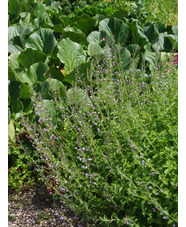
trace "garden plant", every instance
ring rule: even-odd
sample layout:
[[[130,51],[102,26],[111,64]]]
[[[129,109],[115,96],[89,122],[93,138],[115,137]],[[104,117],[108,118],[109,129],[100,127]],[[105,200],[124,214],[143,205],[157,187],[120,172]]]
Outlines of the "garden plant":
[[[46,187],[46,194],[61,203],[62,208],[58,210],[61,220],[65,219],[63,210],[63,206],[71,209],[74,214],[82,217],[89,226],[177,226],[178,217],[177,200],[177,115],[178,93],[177,85],[178,63],[178,26],[169,19],[167,23],[157,16],[159,12],[159,8],[149,18],[150,1],[85,1],[9,0],[9,79],[8,83],[9,91],[9,187],[15,190],[20,190],[23,184],[32,185],[36,180]],[[156,0],[154,4],[159,5],[161,1]]]

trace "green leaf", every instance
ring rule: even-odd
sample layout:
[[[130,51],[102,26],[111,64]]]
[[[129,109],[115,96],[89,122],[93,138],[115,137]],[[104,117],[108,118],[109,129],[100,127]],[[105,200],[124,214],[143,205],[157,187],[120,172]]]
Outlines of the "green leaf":
[[[25,36],[17,36],[13,38],[8,42],[8,53],[13,53],[18,51],[22,51],[24,50],[26,39],[25,41]]]
[[[19,15],[20,10],[20,6],[18,1],[14,0],[9,0],[8,3],[8,13],[14,15]]]
[[[159,33],[159,39],[152,47],[154,51],[160,51],[164,49],[164,33]]]
[[[66,97],[67,97],[66,101],[67,105],[72,106],[79,106],[83,108],[84,109],[88,108],[87,107],[87,103],[91,101],[89,97],[82,89],[75,87],[72,88],[67,91],[67,93]],[[85,99],[83,98],[84,96],[85,98]]]
[[[64,39],[59,43],[58,48],[58,52],[57,56],[60,60],[61,62],[65,64],[65,70],[67,74],[73,71],[73,69],[77,67],[81,64],[85,62],[86,58],[86,54],[81,46],[77,43],[72,41],[68,38],[66,39]]]
[[[102,49],[98,43],[90,43],[88,46],[88,53],[90,56],[95,55],[96,55],[102,52]]]
[[[51,66],[50,68],[49,66],[49,69],[47,73],[48,74],[50,78],[57,79],[57,80],[62,82],[64,78],[64,77],[61,71],[60,70],[55,68]]]
[[[127,48],[130,52],[132,57],[136,57],[140,52],[141,47],[139,45],[135,44],[130,44]]]
[[[149,42],[154,43],[159,40],[159,33],[157,29],[156,28],[153,23],[148,23],[144,30],[144,34],[148,37],[149,41]]]
[[[15,120],[11,119],[8,125],[8,138],[12,140],[10,141],[13,141],[15,144],[16,140],[15,133],[14,121]]]
[[[27,26],[15,24],[15,25],[9,27],[8,30],[8,39],[10,40],[15,37],[29,34],[31,31]]]
[[[32,95],[30,91],[30,87],[26,84],[22,83],[20,86],[21,91],[20,96],[22,99],[30,99]]]
[[[79,29],[75,28],[65,28],[64,30],[65,32],[63,34],[63,38],[70,38],[71,40],[76,42],[79,43],[84,40],[86,40],[86,37]]]
[[[21,14],[20,12],[21,21],[20,19],[19,24],[29,24],[31,20],[31,13],[29,12],[22,12]]]
[[[32,23],[29,23],[30,28],[34,30],[37,29],[38,29],[44,25],[45,23],[45,19],[41,16],[39,16],[33,20]]]
[[[9,104],[11,112],[12,113],[16,113],[20,112],[23,108],[23,106],[20,100],[19,101],[20,95],[20,87],[21,83],[16,81],[9,81],[9,87],[8,85],[9,91],[9,103],[11,104]]]
[[[99,42],[101,38],[100,37],[100,33],[98,31],[94,31],[92,32],[88,35],[87,40],[89,43],[95,43],[93,42],[98,43],[99,43]]]
[[[159,22],[155,25],[159,33],[163,33],[166,32],[165,24],[161,22]]]
[[[178,26],[172,26],[172,30],[174,35],[178,36]]]
[[[48,71],[48,69],[49,69],[47,64],[40,62],[38,63],[36,63],[31,66],[30,67],[23,75],[23,79],[24,83],[29,83],[27,84],[31,86],[39,81],[41,82],[45,81],[45,77],[42,75]]]
[[[76,72],[77,73],[82,76],[81,77],[81,78],[85,78],[90,69],[90,62],[85,62],[87,63],[82,63],[80,66],[75,69],[69,74],[67,74],[63,81],[68,83],[71,84],[72,84],[72,83],[74,80],[76,76]]]
[[[11,54],[8,58],[8,64],[10,68],[14,69],[19,68],[19,61],[18,63],[17,59],[21,52],[15,52]]]
[[[61,35],[64,31],[63,26],[62,24],[56,24],[55,26],[54,24],[53,30],[54,32],[61,33]]]
[[[39,15],[43,15],[46,11],[46,7],[45,9],[46,6],[45,5],[41,3],[42,4],[38,3],[34,3],[32,5],[33,9],[33,13],[37,18],[38,16]]]
[[[142,47],[146,44],[148,43],[148,39],[147,37],[143,32],[142,28],[138,25],[137,21],[133,21],[130,25],[130,27],[129,25],[132,37],[131,42],[133,44],[137,44]]]
[[[70,32],[77,33],[83,35],[85,34],[79,29],[75,27],[67,27],[65,28],[64,29],[65,32]]]
[[[129,33],[129,29],[128,25],[124,23],[120,20],[115,18],[111,18],[109,19],[107,18],[103,20],[99,23],[99,31],[103,31],[106,32],[107,35],[112,38],[113,37],[116,43],[120,44],[121,46],[125,46],[125,45],[128,40]]]
[[[48,78],[50,79],[47,79],[48,84],[49,82],[49,87],[50,87],[52,91],[61,90],[62,90],[63,94],[64,94],[66,89],[63,83],[58,80],[52,78]]]
[[[118,57],[120,60],[121,63],[122,61],[122,68],[125,69],[129,66],[131,58],[131,54],[130,53],[127,49],[128,48],[121,47],[119,51],[119,53],[117,53]]]
[[[52,118],[52,121],[55,125],[57,123],[57,119],[56,116],[57,116],[55,104],[50,100],[43,100],[44,107],[46,108],[48,115],[49,113],[50,118]]]
[[[79,29],[87,36],[92,30],[96,25],[96,21],[97,22],[95,19],[89,18],[91,19],[86,19],[80,20],[75,24],[73,25],[75,26]]]
[[[173,50],[178,51],[178,37],[174,35],[166,34],[165,33],[164,40],[164,50],[167,52],[172,52]]]
[[[24,67],[28,68],[35,63],[40,62],[44,62],[46,59],[47,55],[43,53],[36,50],[34,50],[30,48],[28,48],[19,55],[18,60]]]
[[[143,59],[149,63],[150,65],[150,69],[152,69],[155,65],[155,61],[157,56],[156,53],[151,51],[151,45],[150,43],[144,46],[145,51],[143,57]]]
[[[8,67],[8,80],[16,81],[16,77],[13,69],[9,66]]]
[[[118,10],[120,11],[115,11],[117,12],[113,13],[111,17],[112,17],[122,20],[126,17],[128,16],[128,12],[124,10]]]
[[[56,43],[56,40],[54,34],[53,36],[53,31],[50,29],[45,28],[41,28],[35,32],[31,35],[30,36],[27,40],[27,41],[25,45],[27,48],[31,48],[37,50],[46,54],[50,54],[54,48]]]

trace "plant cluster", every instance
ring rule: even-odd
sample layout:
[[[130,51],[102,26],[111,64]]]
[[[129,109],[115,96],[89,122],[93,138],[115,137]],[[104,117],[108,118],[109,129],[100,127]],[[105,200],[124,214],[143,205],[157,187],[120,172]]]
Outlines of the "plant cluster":
[[[47,100],[43,100],[38,93],[33,100],[38,123],[31,123],[23,118],[23,126],[36,151],[37,159],[33,160],[41,180],[51,189],[49,194],[53,194],[76,213],[81,215],[93,225],[104,226],[122,226],[126,225],[137,226],[166,225],[175,225],[177,221],[177,81],[177,69],[170,64],[168,72],[161,73],[160,66],[149,76],[143,71],[130,70],[124,73],[121,62],[116,58],[117,54],[110,53],[106,48],[103,59],[99,58],[93,62],[85,80],[82,79],[82,75],[77,73],[77,80],[72,88],[65,91],[63,98],[58,91],[54,92],[49,111],[45,108]]]
[[[88,226],[177,226],[177,97],[177,78],[178,52],[178,26],[167,26],[163,23],[147,22],[148,16],[145,12],[146,4],[142,1],[135,2],[113,1],[85,1],[9,0],[9,71],[8,80],[9,94],[8,98],[9,124],[9,186],[13,188],[19,188],[26,180],[31,183],[36,179],[46,186],[48,195],[61,202],[61,209],[56,211],[63,221],[66,207],[77,215],[81,216]]]
[[[119,10],[110,8],[103,12],[100,6],[96,12],[90,10],[74,13],[66,14],[59,1],[20,1],[9,0],[9,25],[8,32],[9,44],[8,48],[9,56],[9,95],[8,99],[9,103],[9,119],[18,119],[22,111],[29,116],[33,111],[33,103],[31,100],[31,90],[40,91],[45,98],[47,98],[47,86],[55,90],[60,87],[63,94],[64,84],[71,86],[75,76],[74,70],[78,67],[81,72],[85,74],[90,67],[90,61],[94,55],[103,52],[103,47],[106,45],[105,40],[109,40],[109,45],[120,45],[122,46],[120,55],[124,64],[125,70],[130,66],[131,59],[135,59],[136,67],[140,68],[143,62],[148,62],[147,71],[151,70],[154,66],[154,61],[161,57],[164,52],[168,52],[177,51],[178,47],[178,39],[177,41],[178,30],[177,26],[169,26],[166,28],[164,24],[160,23],[154,24],[152,22],[145,24],[141,24],[139,15],[135,11],[129,12],[123,9]],[[95,12],[97,14],[92,16]]]

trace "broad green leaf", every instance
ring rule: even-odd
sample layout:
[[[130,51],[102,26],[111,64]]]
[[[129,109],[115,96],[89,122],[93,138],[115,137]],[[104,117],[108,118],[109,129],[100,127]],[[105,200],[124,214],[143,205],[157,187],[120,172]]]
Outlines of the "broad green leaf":
[[[124,23],[120,20],[115,18],[111,18],[109,19],[107,18],[103,20],[99,23],[99,31],[105,31],[109,37],[113,37],[116,43],[120,44],[121,46],[125,46],[125,45],[128,40],[129,33],[129,29],[128,25]]]
[[[30,23],[29,24],[31,30],[34,29],[32,30],[38,29],[44,25],[45,24],[45,20],[41,15],[36,18]]]
[[[96,20],[91,18],[90,19],[86,19],[80,20],[76,23],[73,25],[75,26],[79,29],[87,36],[93,29],[96,25]]]
[[[149,42],[148,44],[144,46],[145,51],[143,57],[144,60],[150,64],[150,66],[149,64],[150,70],[155,66],[155,62],[157,57],[156,53],[151,51],[151,46],[152,46]]]
[[[18,68],[19,68],[19,61],[18,63],[17,59],[21,52],[15,52],[11,54],[8,58],[8,63],[9,67],[13,69]]]
[[[178,26],[172,26],[172,30],[174,35],[178,36]]]
[[[157,24],[155,25],[159,33],[163,33],[166,32],[165,24],[161,22],[157,22],[159,23],[155,23]]]
[[[21,9],[20,8],[19,2],[14,0],[9,0],[8,3],[8,13],[13,15],[17,15],[18,16]]]
[[[47,55],[43,53],[36,50],[34,50],[30,48],[28,48],[19,55],[18,60],[24,67],[28,68],[35,63],[40,62],[44,62],[46,59]]]
[[[108,7],[106,7],[103,12],[104,12],[105,15],[110,16],[112,14],[113,10],[112,8]]]
[[[49,94],[50,91],[49,84],[47,81],[42,82],[44,83],[36,83],[34,86],[34,90],[36,93],[40,93],[43,100],[44,99],[50,99],[51,97]]]
[[[66,101],[67,105],[72,106],[76,106],[76,107],[78,106],[84,109],[88,108],[87,107],[87,103],[91,101],[89,97],[82,89],[75,87],[72,88],[67,91],[66,97]],[[84,97],[86,98],[83,98]]]
[[[102,51],[102,49],[98,43],[90,43],[88,46],[88,53],[90,56],[100,54]]]
[[[50,29],[45,28],[41,28],[32,34],[30,36],[27,40],[26,44],[24,45],[28,48],[31,48],[37,50],[46,54],[50,54],[54,48],[56,43],[56,40],[54,34],[53,36],[53,31]]]
[[[29,83],[27,84],[31,86],[39,81],[41,82],[45,81],[45,78],[43,74],[46,73],[49,68],[48,69],[48,65],[42,62],[38,62],[40,63],[36,63],[32,65],[31,65],[27,72],[26,71],[23,75],[23,79],[24,83]]]
[[[11,112],[12,113],[17,113],[21,111],[22,111],[23,107],[23,105],[21,101],[19,100],[20,96],[20,91],[21,93],[20,87],[21,83],[16,81],[10,81],[9,84],[8,88],[9,90],[9,100],[10,104],[9,105]]]
[[[64,32],[63,25],[61,24],[56,24],[56,26],[55,24],[53,28],[54,32],[57,32],[62,34]]]
[[[148,43],[148,39],[146,35],[143,32],[142,28],[138,25],[137,21],[133,21],[130,25],[129,28],[130,26],[131,36],[132,34],[131,43],[133,44],[137,44],[142,47],[146,44]]]
[[[86,76],[90,69],[90,62],[85,62],[87,63],[82,63],[79,67],[75,68],[70,74],[67,74],[63,81],[68,83],[71,84],[72,84],[73,80],[74,81],[77,74],[80,75],[81,75],[82,80],[84,78],[86,78]]]
[[[67,74],[71,72],[72,72],[72,70],[80,65],[80,64],[85,62],[86,58],[86,54],[81,46],[77,43],[72,41],[68,38],[66,39],[61,40],[61,41],[58,45],[58,52],[57,56],[60,60],[61,62],[65,64],[65,70]]]
[[[15,81],[16,81],[16,77],[13,69],[9,66],[8,67],[8,80]]]
[[[67,27],[63,29],[65,30],[63,31],[68,32],[72,32],[77,33],[83,35],[85,34],[79,29],[74,27]]]
[[[50,79],[47,79],[47,81],[49,84],[49,86],[52,91],[60,90],[63,92],[60,94],[65,94],[65,91],[66,89],[63,83],[58,80],[52,78],[48,78]]]
[[[15,120],[11,119],[8,125],[8,137],[11,141],[15,143],[16,141],[15,132],[14,121]]]
[[[89,43],[99,43],[99,42],[101,38],[99,37],[101,37],[99,32],[98,31],[94,31],[92,32],[88,35],[87,40]]]
[[[21,91],[20,95],[21,99],[30,99],[32,95],[30,89],[30,88],[27,84],[23,83],[21,83],[20,87]]]
[[[8,53],[13,53],[18,51],[22,51],[24,50],[26,39],[25,41],[25,36],[20,35],[22,36],[17,36],[13,38],[10,40],[9,39],[8,46]]]
[[[32,19],[31,14],[30,12],[24,12],[20,14],[21,20],[20,18],[19,24],[29,24],[30,23]]]
[[[120,59],[120,62],[122,62],[121,65],[122,63],[122,68],[125,69],[129,66],[131,58],[131,54],[130,53],[127,49],[128,48],[121,47],[119,51],[119,53],[117,53],[118,59]]]
[[[10,40],[15,37],[29,34],[31,31],[27,26],[15,24],[15,25],[9,27],[8,30],[8,39]]]
[[[178,37],[174,35],[166,34],[165,33],[164,40],[164,50],[167,52],[172,52],[174,50],[178,51]]]
[[[154,51],[160,51],[164,49],[164,33],[159,33],[159,40],[152,46]]]
[[[82,31],[76,28],[68,27],[64,29],[63,38],[69,38],[73,41],[79,43],[84,40],[86,40],[86,37]]]
[[[126,17],[128,16],[128,12],[124,10],[118,10],[120,11],[115,11],[117,12],[113,13],[111,17],[116,18],[122,20]]]
[[[24,99],[22,98],[21,100],[23,104],[23,108],[24,106],[23,111],[24,116],[27,116],[33,113],[34,108],[33,103],[31,99],[32,98]]]
[[[126,48],[129,50],[132,57],[136,57],[139,53],[141,48],[139,45],[135,44],[131,44]]]
[[[43,102],[44,106],[47,111],[47,112],[52,120],[52,121],[55,125],[57,122],[57,118],[56,107],[54,103],[55,102],[53,102],[50,100],[43,100]]]
[[[159,40],[159,33],[157,29],[156,28],[153,23],[148,23],[144,30],[144,34],[148,37],[149,41],[149,42],[154,43]]]
[[[25,69],[23,68],[17,68],[13,70],[15,78],[17,79],[15,80],[21,83],[24,83],[23,76],[25,72]]]
[[[49,76],[49,78],[57,79],[57,80],[62,82],[64,78],[64,77],[62,73],[59,69],[53,68],[55,67],[50,66],[48,72],[47,73]]]
[[[46,11],[46,7],[45,9],[46,6],[45,5],[41,3],[42,4],[38,3],[33,3],[32,5],[33,9],[33,13],[37,18],[39,15],[43,15]]]

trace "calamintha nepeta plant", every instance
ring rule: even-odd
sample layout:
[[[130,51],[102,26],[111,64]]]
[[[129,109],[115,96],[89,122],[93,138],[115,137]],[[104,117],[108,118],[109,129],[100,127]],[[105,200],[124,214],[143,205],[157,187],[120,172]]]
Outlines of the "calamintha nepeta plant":
[[[85,80],[79,79],[77,74],[77,80],[73,87],[69,89],[63,98],[56,91],[51,102],[54,108],[47,113],[42,98],[37,94],[34,99],[35,113],[38,119],[38,124],[31,124],[23,118],[23,125],[37,153],[37,160],[33,160],[43,182],[53,189],[50,193],[58,197],[65,205],[70,207],[74,212],[80,214],[93,226],[123,226],[127,225],[134,226],[167,225],[174,226],[177,221],[177,89],[176,80],[177,72],[174,66],[169,66],[172,71],[163,74],[159,65],[150,76],[141,71],[122,71],[122,64],[111,52],[103,61],[105,65],[98,62],[92,64],[92,69]]]

